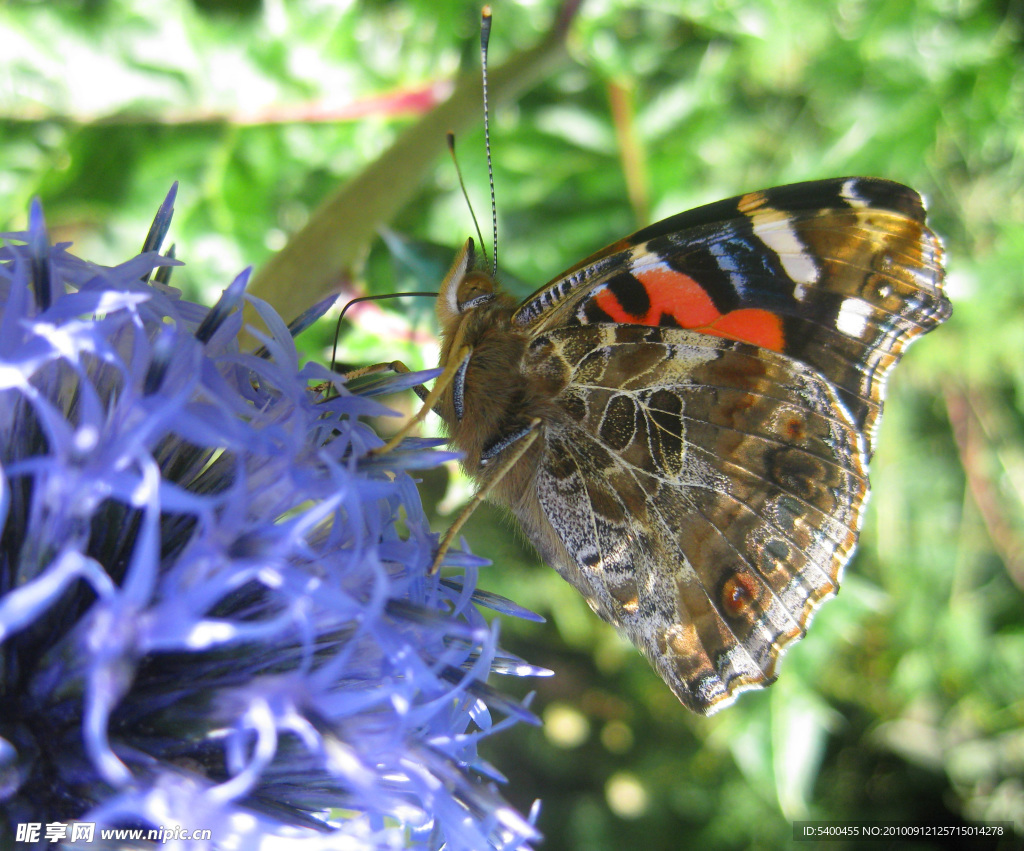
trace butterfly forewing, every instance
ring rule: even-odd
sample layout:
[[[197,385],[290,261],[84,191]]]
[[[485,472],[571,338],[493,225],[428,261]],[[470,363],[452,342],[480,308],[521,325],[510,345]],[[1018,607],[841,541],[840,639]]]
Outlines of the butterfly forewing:
[[[514,320],[535,333],[559,325],[610,321],[684,327],[781,351],[812,366],[832,382],[871,446],[887,376],[909,342],[947,319],[951,308],[942,293],[942,248],[937,238],[925,225],[925,213],[918,194],[896,183],[860,178],[841,178],[750,193],[665,220],[613,245],[543,287],[521,305]]]

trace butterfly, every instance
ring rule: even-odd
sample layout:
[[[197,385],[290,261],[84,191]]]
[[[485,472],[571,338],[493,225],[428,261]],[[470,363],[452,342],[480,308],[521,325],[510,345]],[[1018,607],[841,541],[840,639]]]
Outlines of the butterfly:
[[[542,558],[642,652],[684,705],[704,715],[725,707],[742,691],[770,685],[784,649],[803,635],[817,606],[838,591],[841,575],[855,548],[869,490],[868,475],[887,377],[909,343],[950,317],[951,307],[943,292],[943,252],[916,191],[888,180],[851,177],[802,183],[745,194],[668,218],[608,246],[555,277],[518,305],[489,273],[477,269],[473,241],[467,241],[443,283],[435,305],[442,339],[439,376],[423,407],[438,413],[465,469],[479,484],[478,495],[511,509]]]

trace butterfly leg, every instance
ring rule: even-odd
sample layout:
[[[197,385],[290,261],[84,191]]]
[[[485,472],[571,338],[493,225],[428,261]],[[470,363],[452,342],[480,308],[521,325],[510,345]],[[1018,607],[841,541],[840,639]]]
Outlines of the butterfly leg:
[[[344,373],[345,382],[387,371],[399,374],[406,374],[412,371],[401,361],[397,361],[373,364]],[[412,389],[421,400],[425,400],[430,392],[422,385],[416,385]]]
[[[431,575],[437,572],[444,557],[452,545],[458,533],[476,509],[487,497],[494,488],[522,458],[539,436],[542,420],[538,417],[534,417],[527,427],[503,439],[494,451],[495,454],[507,448],[511,448],[510,454],[494,471],[483,485],[461,511],[446,533],[439,546],[429,570]]]
[[[462,365],[471,356],[471,348],[464,345],[446,365],[441,375],[435,380],[432,388],[425,396],[421,395],[423,404],[417,413],[407,421],[399,431],[388,441],[382,446],[369,451],[369,456],[381,455],[391,451],[432,411],[443,393],[452,384]]]

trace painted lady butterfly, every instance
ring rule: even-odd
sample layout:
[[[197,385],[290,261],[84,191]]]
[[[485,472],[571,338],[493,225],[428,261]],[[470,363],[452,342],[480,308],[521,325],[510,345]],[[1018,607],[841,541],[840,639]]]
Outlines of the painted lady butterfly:
[[[706,714],[728,705],[740,691],[771,684],[781,652],[802,635],[817,605],[835,593],[856,544],[868,490],[867,471],[888,374],[909,343],[948,318],[940,241],[926,225],[921,197],[905,186],[877,179],[845,178],[790,185],[745,195],[674,216],[609,246],[556,277],[519,305],[487,274],[475,270],[472,239],[458,256],[437,300],[444,368],[424,406],[437,410],[481,492],[511,509],[544,559],[582,593],[594,611],[633,641],[686,707]]]

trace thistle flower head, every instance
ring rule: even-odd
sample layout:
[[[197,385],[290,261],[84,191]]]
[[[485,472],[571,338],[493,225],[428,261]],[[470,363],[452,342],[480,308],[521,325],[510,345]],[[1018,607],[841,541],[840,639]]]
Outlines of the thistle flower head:
[[[39,205],[33,205],[28,231],[8,235],[0,253],[0,810],[5,823],[94,822],[98,825],[210,831],[211,847],[263,848],[274,841],[319,848],[522,848],[536,833],[496,792],[497,773],[476,755],[479,739],[531,714],[484,683],[489,673],[541,673],[502,651],[480,608],[529,616],[509,602],[475,590],[476,563],[464,556],[460,576],[427,576],[434,544],[409,470],[438,464],[448,456],[431,441],[409,441],[383,457],[366,454],[381,442],[359,417],[389,413],[373,396],[431,376],[384,380],[357,394],[316,363],[300,366],[290,331],[267,305],[245,295],[246,271],[230,284],[212,310],[184,300],[164,282],[175,260],[158,252],[172,214],[173,190],[157,217],[142,254],[115,268],[96,267],[49,243]],[[260,354],[240,352],[241,305],[247,298],[263,323]],[[333,381],[338,394],[325,401],[307,388],[314,381]]]

